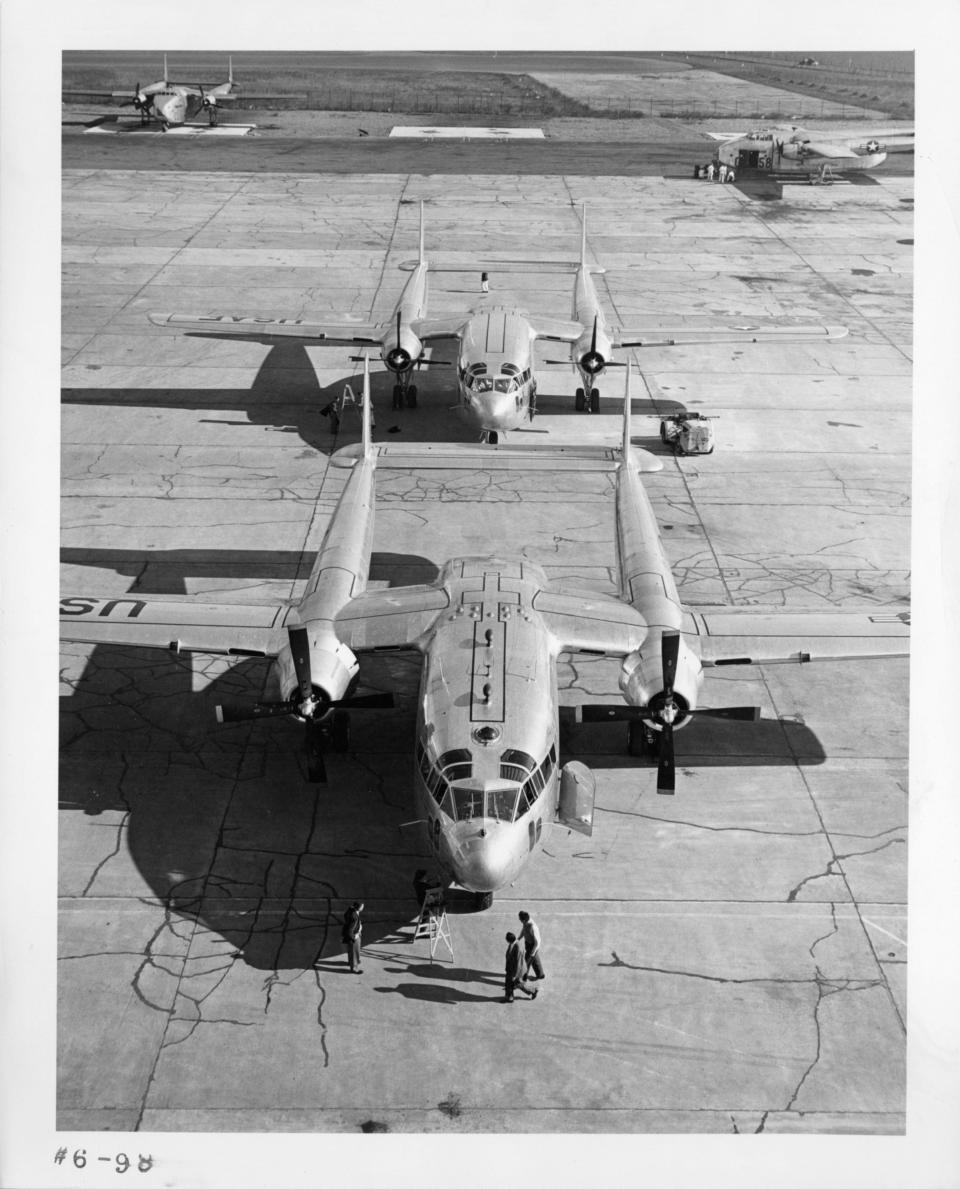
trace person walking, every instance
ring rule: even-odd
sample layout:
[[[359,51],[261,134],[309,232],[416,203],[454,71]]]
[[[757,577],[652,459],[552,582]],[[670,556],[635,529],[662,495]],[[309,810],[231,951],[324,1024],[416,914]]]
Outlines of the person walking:
[[[360,963],[362,925],[361,914],[364,908],[364,903],[355,900],[347,910],[343,918],[342,939],[348,959],[350,971],[359,974],[363,972]]]
[[[712,182],[714,178],[714,166],[712,161],[707,164],[706,170],[706,176],[708,181]]]
[[[485,294],[489,293],[489,278],[487,272],[481,272],[481,291]]]
[[[718,169],[719,183],[726,183],[727,167],[725,162],[721,162]]]
[[[538,991],[537,987],[530,991],[525,982],[524,975],[525,960],[523,950],[520,942],[512,931],[506,934],[507,948],[505,958],[504,1003],[514,1003],[514,992],[518,989],[532,999],[536,998]]]
[[[541,937],[538,927],[527,912],[522,911],[518,914],[521,924],[521,937],[524,949],[526,977],[541,980],[545,977],[540,956]],[[531,970],[535,971],[533,975],[529,974]]]

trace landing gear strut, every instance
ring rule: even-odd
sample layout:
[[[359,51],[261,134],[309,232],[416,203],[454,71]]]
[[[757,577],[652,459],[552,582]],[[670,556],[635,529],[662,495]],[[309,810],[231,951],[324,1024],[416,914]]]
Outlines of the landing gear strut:
[[[402,409],[405,403],[408,408],[417,408],[417,386],[401,379],[401,381],[393,386],[393,409]]]
[[[584,388],[577,387],[575,394],[575,405],[576,411],[581,412],[588,411],[592,413],[598,413],[600,409],[600,396],[598,388],[592,388],[588,395]]]

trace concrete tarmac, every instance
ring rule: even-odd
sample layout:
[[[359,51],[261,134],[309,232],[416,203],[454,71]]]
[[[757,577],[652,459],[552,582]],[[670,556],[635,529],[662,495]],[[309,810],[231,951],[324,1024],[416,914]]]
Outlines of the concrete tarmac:
[[[404,1132],[770,1132],[902,1134],[905,1126],[907,661],[774,667],[708,677],[704,703],[760,705],[761,723],[701,722],[677,734],[677,795],[657,797],[653,767],[628,756],[620,727],[572,727],[563,752],[595,769],[598,812],[591,840],[553,827],[543,850],[483,914],[451,892],[452,956],[410,939],[416,914],[411,878],[428,853],[410,819],[415,708],[405,692],[393,711],[354,711],[350,753],[329,756],[330,786],[308,786],[297,725],[283,720],[217,727],[212,707],[223,698],[257,698],[267,673],[260,661],[178,657],[134,648],[63,646],[58,1127],[66,1130]],[[307,316],[335,311],[387,317],[407,275],[396,266],[415,255],[418,200],[426,200],[428,254],[470,268],[431,279],[431,311],[468,309],[480,296],[475,260],[513,255],[576,258],[579,202],[589,201],[589,246],[605,269],[599,292],[612,321],[763,318],[847,324],[851,336],[833,345],[693,347],[636,352],[634,440],[659,453],[658,416],[683,406],[717,416],[714,455],[673,459],[646,481],[685,602],[782,609],[866,608],[895,616],[908,611],[911,384],[912,179],[888,174],[871,186],[794,187],[779,204],[754,203],[733,187],[653,176],[342,174],[66,168],[63,179],[62,594],[191,593],[218,600],[291,597],[302,585],[343,480],[328,454],[360,434],[349,410],[336,437],[323,408],[357,377],[349,351],[179,336],[149,324],[148,310]],[[613,493],[608,475],[383,470],[380,474],[372,579],[378,585],[430,581],[449,555],[512,551],[542,562],[551,576],[613,591]],[[622,373],[604,376],[601,414],[575,414],[570,368],[543,368],[539,415],[523,442],[618,441]],[[429,441],[471,438],[453,415],[449,367],[423,372],[418,410],[391,411],[387,377],[375,375],[376,436]],[[524,907],[540,922],[547,975],[537,1002],[501,1003],[504,936]],[[493,274],[494,293],[552,316],[570,316],[571,276]],[[616,697],[616,665],[590,660],[561,670],[566,703]],[[363,976],[349,975],[339,941],[339,916],[355,896],[366,901]]]

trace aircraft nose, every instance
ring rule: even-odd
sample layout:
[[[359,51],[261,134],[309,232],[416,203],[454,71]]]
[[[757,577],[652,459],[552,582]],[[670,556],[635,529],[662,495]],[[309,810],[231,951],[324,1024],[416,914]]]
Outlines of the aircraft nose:
[[[475,892],[492,892],[502,887],[514,877],[520,864],[509,846],[509,840],[497,823],[489,823],[483,835],[477,835],[468,839],[462,844],[458,858],[456,879],[461,886]]]

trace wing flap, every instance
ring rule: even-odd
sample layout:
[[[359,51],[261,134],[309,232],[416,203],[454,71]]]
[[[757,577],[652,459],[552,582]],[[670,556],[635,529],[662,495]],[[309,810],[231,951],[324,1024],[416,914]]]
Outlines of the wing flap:
[[[703,326],[619,328],[614,330],[614,347],[622,348],[678,346],[713,343],[742,342],[776,342],[787,343],[812,341],[829,342],[845,337],[848,333],[847,327],[811,325],[798,327],[762,327],[749,324],[732,324],[724,326]]]
[[[704,665],[725,665],[749,655],[755,663],[762,663],[765,655],[769,660],[852,659],[872,657],[900,657],[908,655],[910,630],[909,613],[884,610],[819,612],[771,612],[766,609],[698,609],[685,617],[684,631],[695,637]]]
[[[60,639],[66,642],[125,645],[217,654],[276,656],[286,637],[284,625],[291,612],[289,607],[266,604],[207,603],[191,597],[156,599],[126,595],[111,598],[71,596],[60,599]]]

